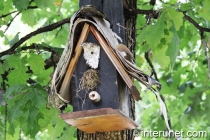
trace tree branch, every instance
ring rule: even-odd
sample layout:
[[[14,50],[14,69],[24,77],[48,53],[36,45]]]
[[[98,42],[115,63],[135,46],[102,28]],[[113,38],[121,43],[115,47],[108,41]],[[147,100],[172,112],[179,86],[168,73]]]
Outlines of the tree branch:
[[[210,28],[206,28],[201,26],[193,20],[190,16],[186,15],[186,13],[182,13],[184,14],[184,18],[190,22],[198,29],[201,31],[210,32]]]
[[[160,11],[154,10],[149,10],[135,9],[129,9],[129,12],[136,14],[142,14],[149,15],[156,19],[160,16],[159,15]],[[184,14],[184,18],[195,26],[198,30],[206,32],[210,32],[210,28],[206,28],[201,26],[194,20],[189,16],[185,13],[187,12],[181,12]]]
[[[9,49],[0,53],[0,57],[4,56],[4,55],[13,53],[15,49],[27,40],[36,35],[41,33],[51,31],[61,26],[66,23],[69,23],[70,19],[71,18],[68,18],[64,19],[60,21],[44,27],[38,29],[28,34],[22,38],[17,42]]]
[[[34,43],[29,46],[24,46],[20,48],[20,51],[22,51],[30,49],[35,49],[44,50],[49,52],[56,53],[56,52],[53,48],[49,47],[43,46],[40,44],[36,44]]]
[[[3,18],[7,16],[12,14],[13,13],[18,12],[9,22],[6,26],[7,26],[4,32],[5,33],[7,31],[11,24],[14,20],[21,12],[15,11],[12,12],[5,15],[2,15],[0,18]],[[30,9],[35,9],[39,7],[36,6],[27,6],[29,7],[25,10]]]

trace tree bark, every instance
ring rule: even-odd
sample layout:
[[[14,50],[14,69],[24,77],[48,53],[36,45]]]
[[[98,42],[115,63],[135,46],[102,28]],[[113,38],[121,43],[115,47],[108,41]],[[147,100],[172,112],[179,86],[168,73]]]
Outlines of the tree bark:
[[[129,12],[125,12],[130,9],[136,9],[136,0],[121,0],[122,4],[122,9],[124,17],[124,24],[122,25],[116,25],[116,23],[112,23],[113,25],[113,29],[115,32],[118,31],[118,35],[123,39],[123,43],[128,46],[133,53],[135,52],[135,48],[136,24],[136,14],[127,14],[125,14]],[[80,140],[132,140],[133,138],[133,130],[128,130],[109,132],[100,132],[92,134],[88,134],[83,132],[79,130],[77,130],[77,139]],[[123,105],[121,104],[120,108],[122,111],[124,113],[132,119],[135,120],[134,116],[135,108],[134,100],[130,94],[129,95],[129,91],[126,87],[125,84],[119,75],[118,76],[119,90],[119,97],[121,101],[121,96],[120,92],[124,94],[125,92],[128,97],[129,98],[127,100],[123,100],[127,105],[126,109],[127,107],[128,113],[127,111],[123,111]],[[108,5],[110,0],[106,0],[106,1],[101,0],[101,3],[99,4],[98,0],[80,0],[80,6],[86,5],[90,4],[95,6],[99,9],[103,9],[110,6],[117,6],[115,5]],[[110,20],[111,22],[112,20],[112,12],[110,11],[103,11]]]

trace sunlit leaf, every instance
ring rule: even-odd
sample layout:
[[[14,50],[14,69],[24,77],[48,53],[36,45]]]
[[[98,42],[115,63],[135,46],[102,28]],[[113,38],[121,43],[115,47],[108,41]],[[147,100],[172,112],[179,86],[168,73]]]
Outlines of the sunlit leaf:
[[[210,17],[209,17],[208,13],[210,13],[210,7],[209,9],[210,3],[210,1],[209,0],[205,0],[202,2],[203,6],[199,12],[199,16],[204,19],[208,21],[210,21]]]
[[[169,17],[173,22],[175,26],[176,30],[179,30],[180,28],[183,24],[183,13],[175,11],[177,10],[170,8],[168,10],[167,8],[167,13],[169,16]]]
[[[13,39],[8,42],[10,46],[14,45],[15,43],[19,41],[19,32],[18,32]]]
[[[34,14],[34,10],[30,9],[24,11],[20,14],[22,14],[21,18],[22,22],[27,24],[32,27],[34,24],[35,26],[36,20],[36,16]]]
[[[170,63],[170,57],[166,56],[166,54],[165,54],[168,48],[166,45],[162,46],[161,48],[157,49],[154,51],[153,52],[153,57],[154,61],[158,63],[161,67],[163,69],[167,68]]]

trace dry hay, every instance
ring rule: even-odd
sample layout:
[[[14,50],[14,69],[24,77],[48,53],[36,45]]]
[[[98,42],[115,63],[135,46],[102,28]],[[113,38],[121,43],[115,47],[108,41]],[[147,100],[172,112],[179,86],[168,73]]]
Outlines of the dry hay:
[[[97,88],[97,86],[100,82],[99,76],[98,75],[98,71],[94,69],[91,69],[87,70],[87,71],[83,73],[83,75],[81,79],[80,89],[93,90],[96,86]]]

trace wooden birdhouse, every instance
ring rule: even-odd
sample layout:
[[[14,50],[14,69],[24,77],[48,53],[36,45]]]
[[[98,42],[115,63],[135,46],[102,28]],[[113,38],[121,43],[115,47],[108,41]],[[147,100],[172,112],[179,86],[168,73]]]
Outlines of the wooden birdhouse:
[[[122,32],[115,33],[112,29],[111,24],[107,17],[93,6],[84,6],[72,16],[70,23],[70,32],[68,42],[55,71],[51,88],[52,96],[49,97],[54,106],[59,108],[68,103],[70,103],[73,107],[73,112],[61,114],[61,118],[71,125],[87,133],[103,132],[129,129],[133,129],[137,127],[134,121],[130,117],[130,106],[128,106],[131,95],[136,100],[140,100],[140,95],[132,80],[129,75],[131,75],[140,80],[144,80],[148,77],[142,74],[135,66],[132,61],[125,60],[125,55],[126,51],[118,50],[116,46],[124,42],[124,36],[121,36]],[[123,20],[115,19],[119,21],[111,21],[114,23],[121,23],[123,26]],[[116,17],[121,16],[116,14]]]

